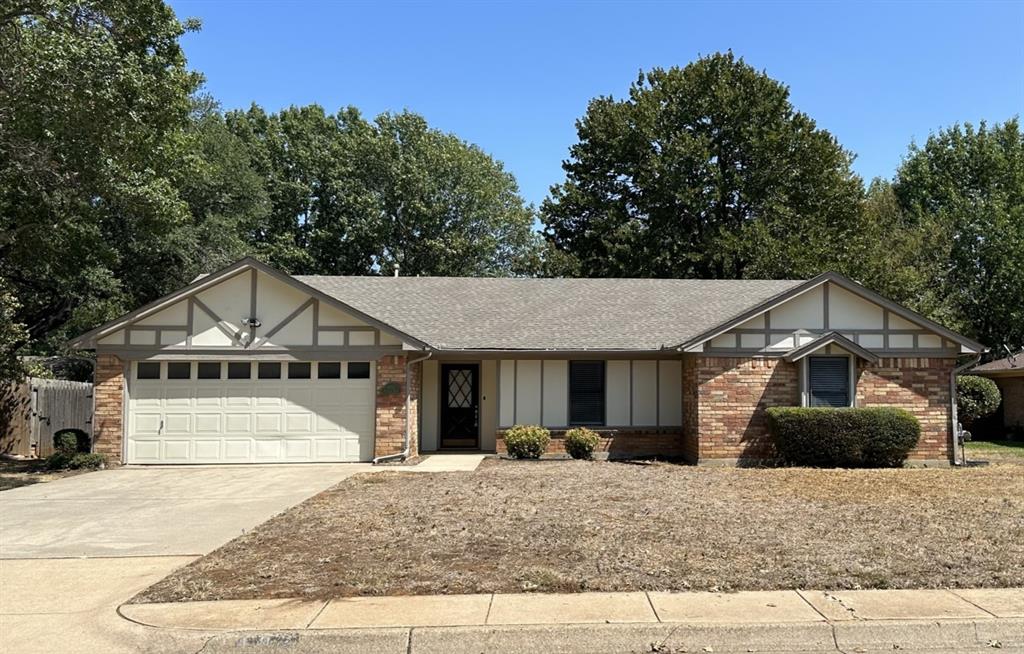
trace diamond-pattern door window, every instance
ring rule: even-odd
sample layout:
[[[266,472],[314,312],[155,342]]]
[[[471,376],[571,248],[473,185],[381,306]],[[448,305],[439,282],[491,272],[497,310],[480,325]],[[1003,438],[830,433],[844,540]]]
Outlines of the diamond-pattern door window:
[[[471,371],[467,370],[450,370],[448,376],[448,408],[470,408],[472,405],[472,378]]]

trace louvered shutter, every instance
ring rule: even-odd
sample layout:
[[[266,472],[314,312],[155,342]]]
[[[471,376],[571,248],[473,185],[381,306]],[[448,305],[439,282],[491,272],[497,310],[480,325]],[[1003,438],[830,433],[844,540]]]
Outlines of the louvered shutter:
[[[569,420],[571,425],[603,425],[605,410],[605,366],[603,361],[580,361],[570,363],[569,394]]]
[[[845,357],[810,357],[808,364],[808,387],[811,407],[850,407],[850,392],[849,359]]]

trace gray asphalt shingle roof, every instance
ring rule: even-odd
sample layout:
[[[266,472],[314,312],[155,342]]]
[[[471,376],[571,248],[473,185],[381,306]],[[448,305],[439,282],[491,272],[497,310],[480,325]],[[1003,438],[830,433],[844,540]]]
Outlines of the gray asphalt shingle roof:
[[[804,280],[574,279],[414,277],[348,277],[296,275],[296,279],[436,349],[507,350],[652,350],[680,344],[799,284]]]

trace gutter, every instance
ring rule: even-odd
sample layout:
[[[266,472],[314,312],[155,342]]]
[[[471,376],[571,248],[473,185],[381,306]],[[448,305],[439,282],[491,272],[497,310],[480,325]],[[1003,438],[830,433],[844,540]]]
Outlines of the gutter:
[[[372,464],[377,464],[384,461],[392,459],[399,458],[404,461],[408,457],[410,450],[410,432],[409,417],[411,401],[411,365],[422,362],[428,359],[433,355],[433,351],[428,351],[426,355],[417,359],[407,360],[405,367],[405,416],[403,440],[404,448],[402,452],[395,454],[376,457],[372,460]]]
[[[960,427],[958,418],[957,395],[956,381],[959,374],[970,368],[975,366],[981,358],[982,354],[980,353],[972,357],[967,363],[953,369],[950,374],[951,412],[953,463],[954,466],[965,466],[967,463],[965,450],[960,440]]]

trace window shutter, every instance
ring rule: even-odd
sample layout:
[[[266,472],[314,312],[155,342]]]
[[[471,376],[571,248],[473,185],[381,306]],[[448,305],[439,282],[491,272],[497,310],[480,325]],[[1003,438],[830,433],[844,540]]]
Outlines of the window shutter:
[[[600,425],[604,424],[605,402],[605,367],[603,361],[570,362],[569,397],[569,420],[571,425]]]
[[[810,357],[808,364],[808,387],[811,407],[850,407],[849,368],[849,359],[845,357]]]

